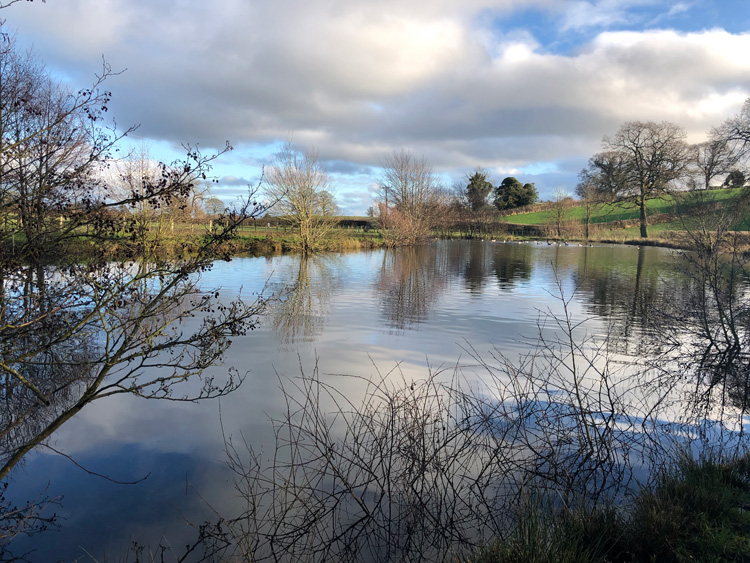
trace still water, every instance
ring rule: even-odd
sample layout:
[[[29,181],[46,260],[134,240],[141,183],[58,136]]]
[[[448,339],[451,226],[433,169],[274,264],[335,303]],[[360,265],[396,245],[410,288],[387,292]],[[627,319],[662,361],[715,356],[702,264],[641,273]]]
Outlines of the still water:
[[[370,377],[391,372],[396,364],[405,381],[423,379],[429,371],[471,362],[470,349],[481,355],[495,349],[512,358],[526,353],[541,331],[555,330],[544,323],[546,313],[561,314],[561,293],[575,322],[586,321],[576,329],[576,337],[608,335],[622,357],[637,357],[648,329],[648,313],[666,299],[675,299],[669,288],[675,277],[675,254],[665,249],[610,246],[580,247],[471,241],[438,242],[421,248],[318,256],[303,261],[295,256],[241,258],[218,264],[201,279],[205,287],[220,287],[226,296],[274,296],[257,329],[234,341],[222,365],[211,370],[220,379],[230,366],[248,375],[240,389],[223,399],[192,404],[113,397],[92,404],[55,434],[50,444],[92,472],[131,484],[119,484],[85,472],[67,458],[43,449],[32,454],[10,479],[13,498],[20,502],[41,496],[60,499],[51,509],[58,514],[59,527],[11,545],[16,555],[35,550],[27,556],[34,561],[121,561],[134,541],[142,545],[173,545],[177,551],[194,538],[194,526],[232,513],[237,503],[231,475],[225,465],[225,437],[242,437],[258,449],[273,443],[270,419],[280,417],[284,407],[281,385],[289,386],[300,373],[318,369],[356,402],[362,383],[338,375]]]

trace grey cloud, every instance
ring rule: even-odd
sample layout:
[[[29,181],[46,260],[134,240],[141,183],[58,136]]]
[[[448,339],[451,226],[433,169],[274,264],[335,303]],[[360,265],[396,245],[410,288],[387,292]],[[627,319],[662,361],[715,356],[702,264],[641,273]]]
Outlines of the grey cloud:
[[[578,52],[568,55],[546,54],[528,34],[505,36],[496,29],[476,28],[481,10],[510,10],[526,4],[517,1],[427,2],[391,2],[385,7],[361,0],[349,3],[286,1],[267,3],[226,0],[220,9],[209,3],[185,0],[177,5],[143,0],[73,0],[16,6],[6,14],[10,25],[18,24],[21,36],[35,42],[41,58],[77,80],[96,71],[100,52],[117,68],[129,68],[108,85],[115,93],[112,110],[121,124],[140,123],[139,135],[172,142],[198,142],[203,146],[221,146],[226,139],[249,149],[292,136],[297,145],[316,148],[345,193],[366,191],[384,154],[402,146],[424,156],[442,173],[479,166],[521,170],[531,162],[585,159],[599,149],[601,138],[629,119],[669,119],[687,127],[696,137],[737,110],[750,91],[750,64],[744,55],[750,48],[750,35],[734,35],[718,30],[690,34],[662,31],[599,34]],[[611,22],[623,14],[622,2],[564,2],[538,1],[534,5],[560,10],[561,17],[572,17],[577,9]],[[631,0],[624,9],[655,3]]]
[[[367,191],[349,191],[342,193],[338,193],[337,196],[342,215],[347,216],[358,215],[360,216],[365,214],[368,207],[370,207],[373,203],[373,199]]]

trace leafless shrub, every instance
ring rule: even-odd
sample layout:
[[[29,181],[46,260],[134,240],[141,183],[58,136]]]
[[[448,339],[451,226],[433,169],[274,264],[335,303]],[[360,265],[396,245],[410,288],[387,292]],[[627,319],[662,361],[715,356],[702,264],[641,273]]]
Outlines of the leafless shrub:
[[[444,208],[441,204],[445,198],[432,167],[422,158],[417,158],[404,149],[387,155],[381,163],[384,173],[384,177],[381,188],[383,200],[379,218],[385,241],[393,246],[414,245],[429,239],[431,229]]]
[[[22,504],[13,503],[6,496],[6,491],[8,487],[8,482],[0,484],[0,561],[25,561],[25,554],[12,553],[8,547],[11,541],[17,536],[23,534],[30,536],[40,533],[48,529],[57,527],[56,516],[53,512],[53,507],[59,505],[59,498],[51,498],[46,495],[46,490],[41,492],[37,497]]]
[[[659,327],[660,377],[667,386],[680,379],[689,379],[695,386],[690,394],[691,408],[700,416],[724,419],[731,415],[727,423],[741,426],[740,417],[750,411],[750,303],[746,280],[750,275],[750,264],[744,234],[732,230],[746,218],[750,203],[748,192],[742,192],[727,202],[717,201],[715,195],[704,191],[695,191],[681,197],[694,211],[680,219],[685,227],[685,245],[693,250],[679,254],[680,270],[688,280],[679,303],[672,303],[660,310],[657,319]]]

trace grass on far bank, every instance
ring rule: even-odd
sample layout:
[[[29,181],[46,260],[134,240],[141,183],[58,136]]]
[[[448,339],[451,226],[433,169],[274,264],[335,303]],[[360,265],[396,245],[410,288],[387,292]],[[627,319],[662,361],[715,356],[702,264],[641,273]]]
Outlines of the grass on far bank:
[[[190,256],[197,252],[204,242],[207,231],[199,226],[196,228],[178,228],[167,234],[149,234],[144,240],[136,240],[127,234],[121,233],[102,239],[93,239],[82,233],[80,237],[71,237],[53,248],[54,252],[46,257],[50,262],[67,261],[85,261],[104,252],[113,259],[130,259],[134,257],[147,257],[157,254],[162,257],[175,258]],[[300,247],[299,238],[295,232],[281,228],[267,228],[259,229],[241,228],[234,238],[226,241],[215,249],[217,257],[227,255],[271,255],[298,251]],[[354,251],[385,246],[385,242],[380,232],[346,229],[337,229],[333,235],[320,242],[319,251]],[[0,249],[0,251],[12,256],[16,251],[16,247],[21,248],[24,238],[23,233],[16,233],[14,237],[10,237]]]
[[[632,203],[618,202],[616,203],[604,203],[595,205],[592,210],[591,223],[598,224],[639,219],[639,208]],[[647,212],[648,216],[690,212],[692,205],[680,202],[671,193],[660,197],[647,200]],[[550,209],[505,216],[501,220],[508,223],[526,225],[541,225],[553,223],[555,211]],[[741,189],[722,189],[709,190],[712,200],[718,203],[733,199],[739,195]],[[571,220],[584,221],[586,211],[582,203],[566,209],[565,213],[566,219]],[[750,227],[750,221],[745,221],[742,225],[746,228]]]

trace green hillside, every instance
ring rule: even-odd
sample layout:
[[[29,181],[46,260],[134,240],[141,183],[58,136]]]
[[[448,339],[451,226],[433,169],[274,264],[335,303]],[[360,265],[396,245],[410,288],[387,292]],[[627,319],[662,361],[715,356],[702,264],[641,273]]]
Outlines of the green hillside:
[[[670,228],[677,230],[682,229],[679,217],[692,214],[707,203],[724,204],[735,201],[743,191],[742,187],[734,189],[716,189],[705,192],[705,198],[691,198],[685,194],[669,195],[647,201],[647,213],[650,218],[658,219],[659,215],[671,214],[675,217],[662,217],[662,221],[650,220],[649,223],[670,223]],[[635,204],[628,202],[596,204],[592,210],[591,223],[596,224],[608,223],[618,221],[635,220],[639,219],[639,210]],[[546,209],[502,217],[501,221],[513,224],[526,225],[543,225],[552,223],[555,219],[556,210],[552,209]],[[572,206],[565,210],[565,220],[573,220],[584,221],[586,214],[585,207],[579,202],[574,202]],[[750,219],[745,219],[741,224],[737,226],[738,230],[748,230],[750,226]]]

